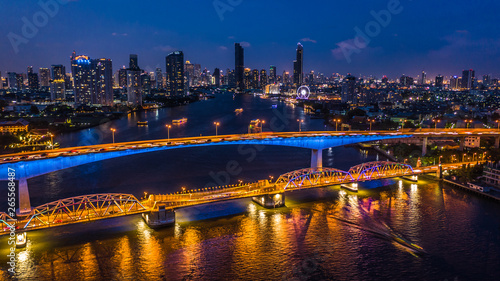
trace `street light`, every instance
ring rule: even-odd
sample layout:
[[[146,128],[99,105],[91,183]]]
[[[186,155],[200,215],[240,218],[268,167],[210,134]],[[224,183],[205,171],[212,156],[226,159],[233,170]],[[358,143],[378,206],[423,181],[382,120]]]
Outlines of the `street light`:
[[[500,120],[496,120],[495,122],[497,123],[498,127],[497,129],[500,130]]]
[[[452,162],[453,164],[456,157],[456,155],[452,155]]]
[[[265,122],[265,120],[262,120],[261,123],[261,133],[263,133],[263,125]]]
[[[214,124],[216,127],[216,137],[218,134],[218,126],[221,124],[218,122],[214,122]]]
[[[335,131],[339,130],[338,129],[338,122],[341,122],[341,119],[335,119],[333,120],[335,123],[336,127]]]
[[[466,154],[464,153],[462,158],[462,162],[465,162],[465,158]]]
[[[404,125],[406,121],[407,123],[407,120],[404,120],[400,119],[400,122],[402,122],[402,131],[404,131]]]
[[[441,158],[443,158],[443,156],[440,156],[439,159],[439,164],[441,164]]]
[[[305,120],[299,119],[296,120],[299,122],[299,132],[301,132],[301,124],[305,122],[303,121]]]
[[[170,136],[169,131],[171,127],[171,125],[166,125],[168,133],[168,139],[170,139]]]
[[[469,124],[473,122],[473,120],[465,120],[467,130],[469,128]]]
[[[435,124],[435,131],[437,131],[437,124],[441,121],[439,120],[433,120],[433,121]]]
[[[115,140],[114,135],[116,131],[117,130],[113,128],[109,129],[113,132],[112,133],[113,145],[115,142]]]
[[[368,120],[370,124],[370,133],[372,130],[372,123],[376,121],[375,120],[369,119]]]
[[[476,161],[474,160],[476,157],[477,153],[474,153],[473,156],[473,161]]]

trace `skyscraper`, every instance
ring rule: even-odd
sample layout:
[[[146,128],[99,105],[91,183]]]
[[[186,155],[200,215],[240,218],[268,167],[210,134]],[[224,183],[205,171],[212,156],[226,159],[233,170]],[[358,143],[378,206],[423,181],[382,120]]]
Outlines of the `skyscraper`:
[[[244,55],[244,51],[243,47],[241,47],[240,43],[235,43],[235,71],[236,83],[236,87],[240,89],[245,89],[244,84]]]
[[[420,79],[420,85],[425,85],[426,83],[426,74],[423,70],[422,72],[422,75]]]
[[[39,87],[38,74],[33,72],[33,67],[31,66],[30,65],[27,69],[28,87],[31,90],[37,90]]]
[[[191,61],[186,61],[185,64],[185,75],[187,80],[186,82],[188,87],[190,87],[194,86],[197,79],[196,80],[195,69],[195,65],[190,62]],[[201,67],[200,65],[200,69],[201,71]]]
[[[357,102],[357,96],[356,81],[356,77],[355,77],[350,74],[349,74],[344,78],[342,86],[342,92],[341,99],[342,103],[356,104]]]
[[[92,78],[93,89],[92,90],[91,100],[92,104],[97,104],[111,106],[113,105],[113,90],[112,67],[112,63],[111,59],[100,58],[102,59],[95,59],[91,60]]]
[[[17,81],[17,73],[13,72],[8,72],[7,74],[8,88],[13,89],[19,90],[18,84]]]
[[[452,78],[451,76],[450,83],[450,89],[456,90],[457,89],[461,86],[460,83],[460,78],[459,80],[458,76],[453,76]]]
[[[220,78],[221,80],[220,70],[219,68],[215,68],[214,73],[215,87],[219,88],[220,86]]]
[[[436,75],[435,82],[435,87],[439,88],[443,88],[444,81],[444,77],[442,75],[438,75],[437,77]]]
[[[276,74],[277,73],[276,70],[276,66],[271,65],[270,68],[270,70],[268,82],[269,84],[273,84],[277,83]]]
[[[137,54],[130,54],[129,65],[129,69],[134,70],[140,70],[139,66],[138,65],[138,58]]]
[[[296,60],[294,61],[293,82],[295,86],[300,87],[303,82],[303,47],[301,43],[298,43],[296,51]]]
[[[492,82],[491,84],[491,75],[483,75],[483,84],[486,88],[487,87],[491,86]]]
[[[66,75],[65,66],[61,65],[52,65],[51,68],[51,76],[52,80],[64,80]]]
[[[471,69],[469,70],[463,70],[461,88],[464,89],[469,90],[474,88],[475,76],[475,71]]]
[[[43,87],[49,87],[50,85],[50,70],[47,68],[41,68],[39,69],[40,81],[40,86]]]
[[[112,63],[110,59],[95,59],[91,60],[88,56],[80,56],[72,55],[72,63],[71,61],[74,86],[74,97],[76,105],[88,104],[113,105],[113,94],[112,85],[113,81],[112,76]],[[53,84],[64,82],[65,75],[61,78],[59,71],[60,67],[56,67],[54,73],[56,79],[53,80]],[[61,88],[57,85],[54,85],[57,89],[58,92]]]
[[[404,75],[400,78],[400,84],[405,87],[408,87],[413,85],[414,83],[414,79],[411,77]]]
[[[92,75],[91,62],[89,56],[75,56],[71,63],[72,67],[72,71],[74,82],[74,92],[75,104],[79,105],[84,104],[92,104],[92,97],[91,99],[92,92]],[[53,81],[64,81],[64,78],[58,70],[61,68],[52,66],[52,75]]]
[[[251,77],[251,88],[256,89],[260,88],[259,87],[259,71],[256,69],[255,68],[252,72]]]
[[[119,69],[118,74],[118,86],[121,88],[127,87],[127,69],[123,68]]]
[[[167,92],[171,95],[175,95],[179,96],[184,94],[185,89],[184,88],[184,56],[182,51],[177,51],[169,54],[166,58],[167,87]]]
[[[262,69],[260,73],[260,88],[264,88],[268,83],[268,79],[266,69]]]
[[[239,89],[249,89],[251,87],[252,81],[251,69],[249,68],[245,68],[244,71],[243,84],[241,88]]]
[[[156,68],[155,73],[155,84],[156,82],[155,88],[158,89],[163,89],[163,76],[161,68]]]

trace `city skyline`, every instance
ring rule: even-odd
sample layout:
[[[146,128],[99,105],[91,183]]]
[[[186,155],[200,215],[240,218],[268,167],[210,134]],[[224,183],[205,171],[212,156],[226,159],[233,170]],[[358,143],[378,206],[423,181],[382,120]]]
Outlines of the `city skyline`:
[[[71,10],[88,11],[93,8],[90,2],[72,1],[57,6],[57,13],[49,17],[46,24],[39,27],[33,37],[18,44],[16,53],[8,35],[12,33],[21,36],[25,18],[32,23],[33,15],[44,10],[39,4],[21,8],[12,3],[7,3],[4,25],[6,37],[0,47],[2,61],[1,72],[25,72],[27,66],[32,66],[36,69],[54,64],[62,64],[69,68],[67,56],[61,56],[74,50],[92,57],[103,57],[112,59],[116,69],[128,64],[128,55],[132,53],[140,55],[143,69],[150,71],[164,67],[163,58],[173,51],[183,51],[187,60],[198,63],[212,71],[216,68],[224,70],[234,65],[233,43],[240,42],[245,49],[245,66],[254,69],[260,69],[275,65],[280,73],[284,70],[292,73],[295,47],[298,42],[304,45],[304,73],[314,70],[325,75],[335,73],[382,77],[386,75],[394,80],[404,74],[416,77],[425,69],[429,78],[441,74],[445,76],[459,75],[465,69],[475,69],[480,77],[485,74],[500,76],[496,66],[499,62],[498,33],[483,26],[493,26],[497,21],[494,12],[499,4],[492,1],[485,1],[474,6],[476,13],[469,13],[467,19],[459,16],[469,5],[464,1],[455,2],[453,6],[434,3],[433,10],[427,14],[424,22],[413,19],[427,5],[420,3],[401,1],[389,19],[384,21],[384,11],[392,1],[385,3],[371,3],[364,1],[355,7],[347,3],[327,4],[325,9],[316,9],[314,3],[300,7],[303,13],[313,10],[317,15],[304,22],[288,15],[294,3],[286,6],[266,2],[268,8],[259,10],[259,1],[252,3],[244,1],[228,10],[217,10],[212,2],[201,2],[194,6],[187,3],[169,3],[168,10],[179,12],[166,19],[159,16],[166,6],[161,2],[154,11],[139,9],[143,14],[139,23],[127,20],[133,11],[121,8],[110,12],[117,2],[101,3],[102,9],[89,13],[70,13]],[[363,30],[377,19],[377,14],[380,18],[379,33],[369,34],[368,43],[360,46],[355,44],[358,34],[356,30]],[[245,15],[251,15],[254,22],[263,21],[266,25],[278,27],[256,33],[251,24],[238,24]],[[348,61],[341,47],[350,44],[359,50],[351,55]],[[72,21],[88,23],[75,29]],[[188,20],[186,26],[173,24]]]

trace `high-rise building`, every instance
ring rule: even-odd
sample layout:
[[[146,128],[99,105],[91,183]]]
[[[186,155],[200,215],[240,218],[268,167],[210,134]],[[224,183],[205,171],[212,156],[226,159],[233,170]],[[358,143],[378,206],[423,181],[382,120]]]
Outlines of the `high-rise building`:
[[[298,87],[302,85],[303,81],[303,47],[301,43],[298,43],[296,51],[296,60],[294,61],[293,80],[294,85]]]
[[[121,88],[127,87],[127,70],[124,66],[123,68],[119,69],[118,74],[118,86]]]
[[[244,50],[240,43],[235,43],[235,69],[236,87],[240,89],[245,89],[244,80]]]
[[[138,65],[138,58],[137,54],[130,54],[129,63],[129,69],[134,70],[140,70],[139,66]]]
[[[267,73],[266,69],[262,69],[260,72],[260,88],[266,88],[264,87],[268,84],[268,80]]]
[[[285,71],[283,71],[282,79],[283,81],[281,82],[285,85],[289,85],[290,83],[290,77],[289,72]]]
[[[30,65],[27,69],[28,87],[31,90],[36,90],[40,87],[39,86],[38,74],[33,72],[33,67],[31,66]]]
[[[383,85],[387,85],[388,83],[388,77],[384,75],[384,77],[382,79],[382,83]]]
[[[191,61],[186,61],[185,64],[184,69],[185,67],[185,73],[187,86],[190,87],[194,86],[197,81],[197,79],[195,73],[195,65],[190,62]],[[201,67],[200,65],[200,69],[201,71]]]
[[[277,76],[276,67],[276,66],[271,65],[270,68],[269,78],[268,81],[269,79],[268,83],[270,84],[274,84],[277,83],[276,74]]]
[[[214,73],[215,87],[219,88],[220,87],[221,75],[220,70],[219,68],[215,68]]]
[[[349,74],[344,78],[342,85],[342,92],[341,99],[342,103],[356,104],[357,102],[357,96],[356,77],[352,76],[353,75]]]
[[[411,77],[404,75],[400,78],[400,84],[404,87],[409,87],[413,85],[414,83],[414,79]]]
[[[39,69],[40,81],[40,86],[43,87],[50,87],[50,70],[47,68],[41,68]]]
[[[155,73],[155,88],[158,89],[163,89],[163,76],[161,68],[156,68]]]
[[[461,82],[458,76],[453,76],[452,78],[451,76],[450,83],[450,89],[455,90],[459,89],[461,85]]]
[[[112,87],[113,83],[112,74],[112,63],[110,59],[91,59],[85,55],[77,56],[74,52],[73,54],[71,63],[74,87],[74,99],[76,105],[88,104],[113,105],[113,91]],[[55,68],[55,78],[53,82],[59,84],[67,77],[64,75],[61,80],[59,69]],[[59,85],[54,85],[59,92],[60,88]]]
[[[443,88],[444,84],[444,77],[442,75],[438,75],[437,77],[436,75],[435,82],[435,87],[439,88]]]
[[[169,54],[166,58],[167,87],[167,92],[171,95],[179,96],[184,94],[185,90],[184,85],[184,56],[182,51],[177,51]]]
[[[111,106],[113,105],[113,90],[112,67],[112,63],[111,59],[100,58],[102,59],[95,59],[91,60],[91,65],[93,77],[92,82],[94,88],[92,91],[91,100],[92,104],[95,104]]]
[[[255,68],[252,72],[251,77],[251,88],[254,89],[258,89],[259,87],[259,71],[256,69]]]
[[[18,90],[20,89],[18,83],[17,77],[17,73],[13,72],[9,72],[6,74],[8,74],[7,78],[8,84],[8,88],[10,89],[14,89]]]
[[[127,102],[132,105],[138,106],[142,106],[142,87],[141,72],[142,71],[138,70],[127,69]]]
[[[51,68],[51,78],[54,80],[64,80],[66,75],[65,66],[61,65],[52,65]]]
[[[232,88],[236,87],[236,82],[235,71],[233,70],[227,69],[226,75],[227,79],[227,85]]]
[[[142,90],[144,94],[150,94],[151,90],[151,77],[149,74],[145,73],[141,73],[141,80]]]
[[[489,75],[483,75],[483,85],[486,87],[488,87],[492,85],[491,80],[491,76]]]
[[[464,70],[462,75],[462,79],[461,88],[469,90],[474,88],[475,76],[475,71],[471,69],[469,70]]]
[[[92,86],[93,81],[92,76],[93,72],[91,68],[91,62],[89,56],[74,56],[71,64],[74,83],[74,92],[75,104],[79,105],[84,104],[91,104],[92,100],[91,95],[92,95],[93,85]],[[56,68],[52,65],[52,79],[56,81],[64,81],[64,77],[58,70],[61,68]]]
[[[426,74],[423,70],[422,72],[422,76],[420,78],[420,85],[426,85]]]
[[[243,84],[241,88],[239,89],[250,89],[252,84],[252,76],[251,69],[249,68],[245,68],[244,71],[243,80]]]

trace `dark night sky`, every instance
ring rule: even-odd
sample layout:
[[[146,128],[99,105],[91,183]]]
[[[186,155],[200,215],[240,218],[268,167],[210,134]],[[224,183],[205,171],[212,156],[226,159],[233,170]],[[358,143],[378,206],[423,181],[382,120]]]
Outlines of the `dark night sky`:
[[[440,73],[444,75],[460,75],[463,68],[474,68],[477,76],[485,74],[500,76],[500,33],[498,12],[500,8],[500,1],[486,0],[481,1],[459,0],[455,1],[431,0],[400,0],[402,12],[394,15],[386,27],[382,27],[378,35],[374,35],[368,45],[352,55],[350,64],[345,58],[338,44],[342,42],[352,42],[356,35],[355,26],[364,30],[366,25],[374,19],[370,12],[386,9],[389,2],[397,0],[374,1],[370,0],[334,1],[260,0],[232,0],[233,3],[242,2],[224,13],[222,20],[214,7],[214,2],[227,3],[231,0],[147,0],[139,1],[119,0],[72,0],[59,7],[59,11],[39,28],[38,32],[19,46],[19,52],[15,52],[8,38],[9,31],[22,36],[23,16],[32,22],[34,15],[44,10],[34,1],[3,1],[0,11],[2,36],[0,47],[0,70],[5,77],[7,71],[25,72],[28,65],[33,65],[36,69],[54,64],[65,64],[69,72],[69,56],[74,48],[78,54],[86,54],[93,58],[112,58],[114,70],[128,63],[128,55],[136,52],[139,56],[139,67],[150,71],[159,66],[165,71],[165,55],[174,50],[184,50],[186,60],[200,64],[208,69],[234,67],[234,42],[245,42],[245,66],[252,68],[267,68],[273,64],[277,66],[279,75],[284,69],[291,70],[297,42],[302,41],[304,46],[305,71],[315,70],[329,75],[334,72],[381,76],[398,77],[402,74],[417,76],[424,69],[430,77]]]

